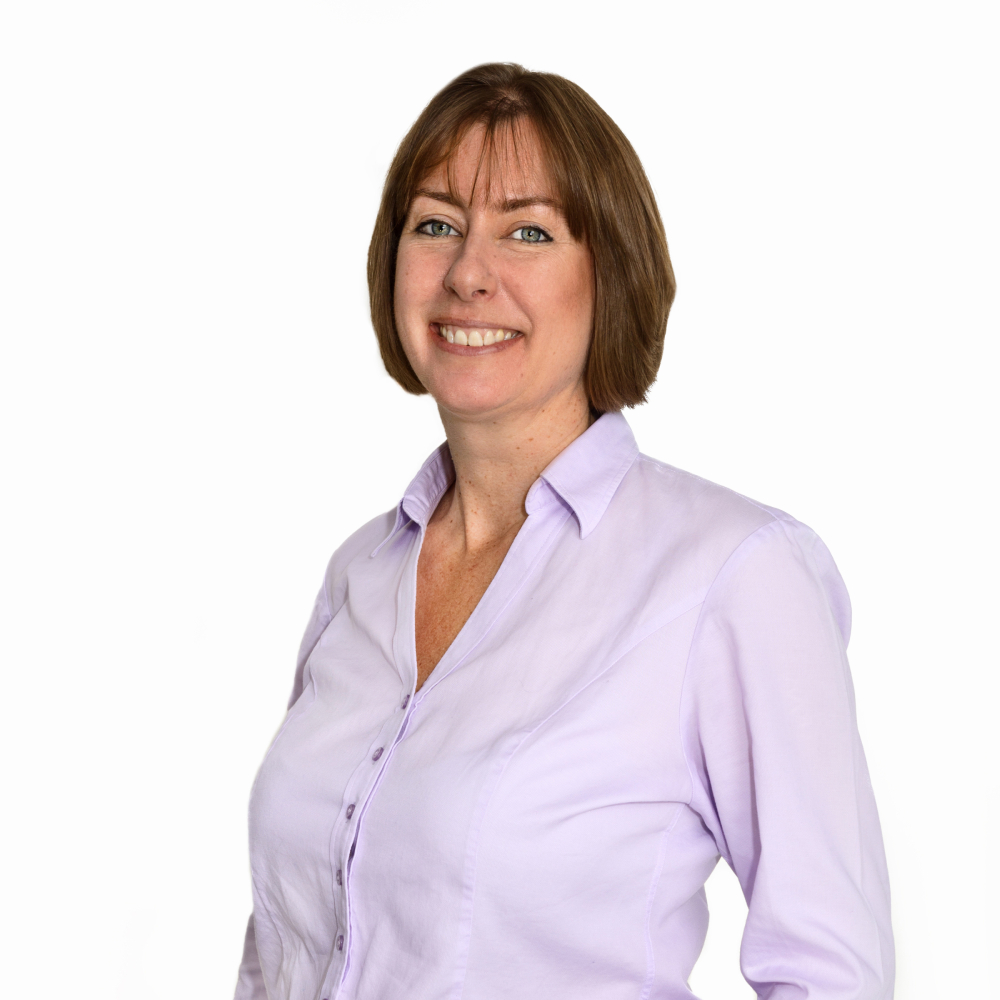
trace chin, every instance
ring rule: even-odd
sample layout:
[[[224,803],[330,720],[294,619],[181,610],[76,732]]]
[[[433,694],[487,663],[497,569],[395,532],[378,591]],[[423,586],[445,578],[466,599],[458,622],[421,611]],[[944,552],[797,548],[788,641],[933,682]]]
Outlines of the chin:
[[[444,379],[428,387],[429,391],[441,409],[458,417],[469,419],[480,417],[487,417],[507,408],[515,402],[515,394],[509,386],[486,383],[476,379]]]

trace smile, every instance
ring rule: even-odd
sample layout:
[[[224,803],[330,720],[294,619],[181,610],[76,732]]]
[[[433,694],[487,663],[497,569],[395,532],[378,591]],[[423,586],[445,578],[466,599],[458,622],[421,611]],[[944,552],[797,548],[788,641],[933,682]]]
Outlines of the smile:
[[[442,324],[438,326],[437,332],[439,336],[450,344],[473,347],[488,346],[522,336],[519,331],[496,329],[464,328],[458,326]]]

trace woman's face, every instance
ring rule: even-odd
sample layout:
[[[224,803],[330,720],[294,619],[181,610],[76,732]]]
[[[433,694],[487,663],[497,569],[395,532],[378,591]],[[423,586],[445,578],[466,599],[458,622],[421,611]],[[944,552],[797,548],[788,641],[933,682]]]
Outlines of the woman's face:
[[[445,413],[465,419],[492,419],[517,412],[536,411],[585,398],[582,379],[593,324],[594,282],[592,261],[588,248],[570,235],[533,131],[526,127],[519,132],[516,157],[510,142],[489,171],[491,183],[485,184],[485,168],[473,190],[483,139],[482,128],[471,130],[451,161],[453,195],[449,194],[448,165],[444,163],[424,178],[409,210],[399,245],[395,281],[395,317],[402,344],[415,373]]]

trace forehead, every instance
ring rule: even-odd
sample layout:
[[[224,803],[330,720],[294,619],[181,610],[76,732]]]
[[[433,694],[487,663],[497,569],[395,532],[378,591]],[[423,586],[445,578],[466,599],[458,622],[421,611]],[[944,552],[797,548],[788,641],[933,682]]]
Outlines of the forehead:
[[[449,155],[425,174],[417,189],[446,191],[455,199],[466,204],[481,203],[499,204],[531,197],[538,197],[557,202],[558,196],[544,150],[535,127],[528,121],[523,119],[488,131],[484,125],[473,126],[455,143]]]

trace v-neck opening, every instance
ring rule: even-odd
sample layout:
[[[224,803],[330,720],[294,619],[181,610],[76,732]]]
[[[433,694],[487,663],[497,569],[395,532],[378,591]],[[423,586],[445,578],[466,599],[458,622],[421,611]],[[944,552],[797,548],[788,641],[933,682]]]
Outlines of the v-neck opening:
[[[415,548],[411,572],[412,590],[406,615],[409,632],[409,649],[414,677],[413,702],[421,702],[425,695],[459,667],[489,633],[507,606],[524,584],[533,565],[544,552],[555,533],[573,513],[565,509],[563,518],[556,518],[549,531],[539,542],[538,549],[533,554],[528,551],[531,535],[542,528],[541,521],[530,512],[524,520],[493,577],[468,617],[418,689],[414,685],[419,674],[416,647],[416,602],[419,583],[418,574],[419,561],[426,535],[426,527],[421,525],[419,540]],[[511,581],[512,567],[520,564],[522,572]],[[496,601],[495,613],[490,618],[488,608]],[[485,616],[488,621],[480,624]],[[475,631],[475,639],[469,639]],[[509,592],[502,593],[506,586]]]

